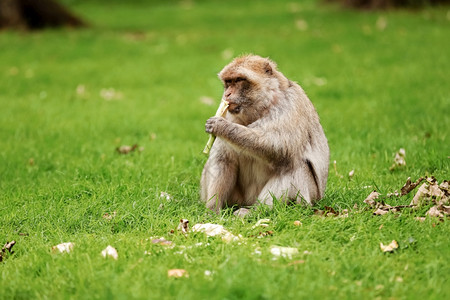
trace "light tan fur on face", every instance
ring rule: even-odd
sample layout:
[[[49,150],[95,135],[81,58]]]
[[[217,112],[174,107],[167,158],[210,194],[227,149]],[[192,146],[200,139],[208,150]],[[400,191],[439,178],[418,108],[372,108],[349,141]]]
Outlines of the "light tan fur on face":
[[[278,70],[276,64],[269,59],[254,55],[247,55],[235,59],[219,73],[219,78],[225,83],[224,98],[230,102],[230,111],[225,118],[215,117],[209,119],[206,124],[206,131],[219,137],[211,150],[209,158],[203,170],[201,182],[201,196],[209,208],[216,210],[229,206],[251,206],[258,202],[271,205],[273,197],[287,201],[305,202],[311,204],[323,197],[328,175],[329,151],[327,142],[316,111],[301,87],[288,79]]]

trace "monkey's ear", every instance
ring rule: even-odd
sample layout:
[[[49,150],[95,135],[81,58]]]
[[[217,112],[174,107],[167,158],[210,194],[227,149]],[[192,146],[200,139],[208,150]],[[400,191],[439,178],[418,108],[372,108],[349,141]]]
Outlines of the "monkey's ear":
[[[271,75],[273,74],[273,70],[272,67],[269,62],[266,62],[264,66],[264,70],[266,74]]]

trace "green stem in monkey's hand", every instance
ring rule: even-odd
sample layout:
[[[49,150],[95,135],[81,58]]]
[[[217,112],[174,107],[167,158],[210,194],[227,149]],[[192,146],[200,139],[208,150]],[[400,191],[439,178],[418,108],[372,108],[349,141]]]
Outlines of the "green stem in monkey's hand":
[[[215,115],[216,116],[220,117],[224,117],[226,115],[229,104],[227,100],[222,99],[218,109]],[[203,151],[204,154],[208,155],[212,147],[215,140],[216,136],[212,134],[210,134],[208,141]]]

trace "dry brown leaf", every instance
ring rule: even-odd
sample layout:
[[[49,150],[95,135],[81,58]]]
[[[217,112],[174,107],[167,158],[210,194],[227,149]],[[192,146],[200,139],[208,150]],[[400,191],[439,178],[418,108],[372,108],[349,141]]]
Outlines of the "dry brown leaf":
[[[139,147],[137,146],[139,145],[135,144],[132,146],[127,145],[123,145],[121,146],[116,148],[116,151],[120,154],[128,154],[134,151]]]
[[[449,205],[450,203],[450,196],[446,195],[445,195],[440,198],[438,198],[434,200],[437,205],[441,208],[446,205]]]
[[[314,215],[318,216],[322,216],[326,213],[324,212],[326,211],[318,209],[314,209]]]
[[[1,263],[6,256],[6,255],[10,254],[10,255],[14,254],[14,251],[12,251],[13,246],[17,243],[14,241],[10,241],[12,242],[6,242],[6,243],[2,248],[0,254],[0,261]]]
[[[262,236],[264,236],[271,235],[269,236],[273,235],[274,232],[271,230],[269,230],[267,231],[259,234]]]
[[[296,226],[302,226],[302,222],[298,220],[297,220],[292,223]]]
[[[419,205],[420,201],[421,200],[427,197],[427,196],[429,192],[427,183],[423,183],[419,188],[412,200],[410,204],[415,206]]]
[[[168,271],[168,277],[178,278],[182,278],[183,277],[188,278],[189,276],[189,275],[187,271],[183,269],[171,269],[169,270]]]
[[[450,184],[448,180],[444,180],[439,186],[441,190],[446,192],[446,194],[449,194],[450,192],[450,188],[449,186]]]
[[[16,243],[16,241],[12,241],[10,242],[6,242],[4,246],[3,246],[1,251],[3,252],[3,253],[7,251],[12,254],[13,253],[15,252],[11,250]]]
[[[392,171],[397,168],[401,167],[406,166],[406,162],[405,159],[406,153],[405,149],[401,148],[400,148],[398,152],[395,155],[394,161],[393,165],[388,169],[391,171]]]
[[[177,228],[177,230],[184,234],[184,235],[188,234],[189,228],[189,221],[186,219],[180,219],[180,222]]]
[[[260,232],[256,235],[252,235],[248,236],[251,237],[262,238],[266,236],[271,236],[273,235],[273,231],[271,230],[267,230],[269,231],[261,232]]]
[[[326,213],[327,211],[327,216],[336,215],[340,214],[334,210],[334,208],[328,206],[324,206]]]
[[[431,177],[427,177],[426,179],[429,184],[437,184],[437,179],[433,176],[429,176]]]
[[[363,202],[371,206],[371,207],[375,207],[376,206],[376,202],[375,199],[377,199],[381,194],[376,191],[372,191]]]
[[[408,177],[408,178],[405,184],[401,189],[401,196],[403,196],[407,194],[413,190],[425,179],[424,177],[420,177],[416,182],[412,183],[411,181],[411,177]]]
[[[443,218],[444,216],[444,214],[439,210],[437,206],[435,206],[431,207],[427,212],[426,215],[432,217],[438,217]]]
[[[354,176],[355,170],[351,170],[348,175],[350,179],[351,178]]]
[[[242,239],[241,235],[236,236],[227,230],[221,225],[215,224],[207,223],[205,224],[196,224],[192,227],[192,231],[195,232],[203,232],[208,236],[219,236],[223,239],[222,240],[226,242],[237,241]]]
[[[320,216],[323,217],[333,217],[344,218],[348,217],[348,209],[345,209],[340,212],[335,210],[333,207],[328,206],[324,206],[324,210],[316,209],[314,209],[314,215]]]
[[[373,214],[376,215],[383,215],[390,211],[393,212],[398,212],[402,210],[404,208],[411,208],[415,206],[411,205],[405,205],[391,206],[387,204],[377,203],[376,206],[376,212],[375,210]]]
[[[445,193],[440,188],[437,184],[431,184],[429,187],[429,193],[431,197],[441,197],[445,196]]]
[[[118,254],[117,250],[113,247],[109,245],[101,252],[101,254],[102,256],[106,258],[106,257],[110,257],[116,260],[118,259]]]
[[[450,194],[448,190],[448,181],[444,180],[439,186],[435,177],[428,177],[425,183],[422,184],[411,202],[411,205],[419,205],[425,203],[431,202],[438,205],[438,209],[443,209],[444,205],[448,204],[450,198]]]
[[[69,253],[73,250],[74,244],[71,242],[65,242],[67,243],[62,243],[52,247],[52,251],[54,252],[65,253],[63,252]]]
[[[389,245],[384,245],[384,244],[380,242],[380,249],[384,252],[392,252],[398,248],[398,244],[397,241],[393,240]]]
[[[413,200],[409,205],[402,205],[392,206],[383,202],[384,201],[377,202],[376,199],[378,199],[381,194],[374,190],[363,202],[376,209],[373,214],[376,215],[386,215],[389,211],[394,212],[398,212],[405,208],[412,208],[416,206],[419,198],[428,193],[425,186],[421,186],[417,194]],[[424,178],[420,178],[414,183],[412,183],[410,178],[408,178],[406,184],[402,187],[401,194],[396,191],[394,193],[390,193],[385,197],[390,197],[394,196],[397,197],[405,195],[415,188],[420,182],[424,180]]]
[[[373,214],[376,215],[384,215],[390,212],[388,211],[390,210],[384,210],[380,208],[377,208],[376,212],[375,210]]]
[[[442,205],[440,208],[440,210],[446,214],[450,214],[450,206]]]

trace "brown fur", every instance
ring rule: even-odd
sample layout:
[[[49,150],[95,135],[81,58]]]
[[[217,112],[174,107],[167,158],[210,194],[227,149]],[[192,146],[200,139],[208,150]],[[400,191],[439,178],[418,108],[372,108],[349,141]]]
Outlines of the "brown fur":
[[[272,205],[273,197],[286,201],[305,202],[311,205],[323,197],[328,175],[329,150],[326,138],[319,121],[319,117],[312,104],[300,86],[286,78],[277,68],[276,64],[269,59],[253,55],[249,55],[236,58],[218,74],[225,87],[224,98],[231,103],[226,118],[212,117],[206,122],[206,131],[218,137],[210,152],[210,156],[202,172],[201,185],[201,198],[209,208],[217,211],[227,206],[251,206],[257,202]]]

